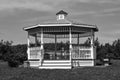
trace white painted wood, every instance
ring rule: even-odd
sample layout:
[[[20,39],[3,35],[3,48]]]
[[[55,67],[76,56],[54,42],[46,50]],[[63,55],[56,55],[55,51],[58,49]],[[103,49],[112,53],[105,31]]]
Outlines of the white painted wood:
[[[46,27],[51,26],[71,26],[73,24],[69,23],[65,23],[67,24],[39,24],[34,26],[26,27],[23,29],[25,30],[33,28],[36,28],[42,26]]]
[[[39,59],[40,57],[40,51],[41,53],[40,49],[41,51],[40,47],[33,47],[28,49],[30,49],[30,59]]]
[[[38,67],[41,69],[71,69],[71,64],[70,60],[52,60],[48,61],[50,60],[47,60],[43,61],[43,62],[42,66]]]
[[[67,65],[71,66],[71,63],[43,63],[42,66],[67,66]]]
[[[70,52],[70,61],[72,61],[72,38],[71,27],[69,27],[69,36],[70,46],[69,44]]]
[[[65,19],[65,15],[64,14],[60,14],[57,16],[57,20]]]
[[[30,63],[30,67],[38,67],[40,69],[71,69],[71,64],[70,60],[61,60],[59,61],[55,60],[51,61],[53,60],[48,61],[47,60],[43,61],[43,64],[41,65],[39,65],[39,61],[29,61]]]
[[[79,50],[91,50],[91,48],[79,48]]]
[[[39,67],[39,61],[29,61],[30,65],[30,67]]]
[[[43,29],[41,27],[41,51],[43,48]]]
[[[45,66],[41,67],[43,66],[39,67],[39,69],[71,69],[72,67],[71,66],[65,67],[43,67]]]
[[[40,55],[39,60],[39,64],[41,67],[44,56],[42,55],[44,55],[43,50],[44,50],[43,47],[43,29],[41,27],[41,49],[39,55]]]
[[[44,62],[70,62],[70,60],[44,60]]]
[[[73,60],[72,65],[73,63],[73,67],[74,67],[87,66],[94,66],[94,60]]]
[[[79,45],[76,49],[76,47],[73,47],[72,55],[72,59],[92,59],[91,54],[91,47],[79,47]]]
[[[30,58],[30,41],[29,34],[28,32],[27,43],[27,56],[29,60]]]
[[[26,27],[23,29],[25,30],[38,27],[42,26],[46,27],[51,26],[76,26],[80,27],[81,26],[87,28],[95,28],[96,29],[97,28],[96,25],[91,25],[79,24],[74,24],[71,22],[68,23],[60,24],[55,23],[57,24],[39,24],[34,26]]]
[[[91,36],[91,58],[94,59],[94,33],[92,29],[91,31],[92,35]]]

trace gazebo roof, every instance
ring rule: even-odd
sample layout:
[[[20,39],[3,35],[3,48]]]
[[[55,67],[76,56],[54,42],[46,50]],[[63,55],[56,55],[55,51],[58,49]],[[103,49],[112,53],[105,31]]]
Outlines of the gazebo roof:
[[[57,13],[55,14],[57,15],[61,14],[68,15],[68,13],[62,10]]]
[[[94,31],[98,31],[98,29],[96,25],[92,25],[88,24],[78,23],[66,20],[57,20],[53,22],[45,22],[34,26],[26,27],[23,29],[27,31],[28,30],[33,28],[44,27],[57,26],[55,27],[60,26],[70,26],[75,27],[73,26],[80,27],[84,27],[82,28],[86,27],[84,28],[90,28],[94,30]]]
[[[55,27],[60,26],[70,26],[74,28],[74,27],[83,28],[89,28],[95,30],[93,31],[98,31],[98,29],[96,25],[85,24],[79,23],[72,21],[70,21],[65,18],[66,19],[58,19],[53,21],[49,21],[42,23],[39,24],[34,26],[26,27],[25,26],[24,30],[27,31],[31,29],[42,27],[54,27],[57,26]],[[67,13],[61,10],[60,12],[56,13],[57,15],[65,13],[66,15]]]

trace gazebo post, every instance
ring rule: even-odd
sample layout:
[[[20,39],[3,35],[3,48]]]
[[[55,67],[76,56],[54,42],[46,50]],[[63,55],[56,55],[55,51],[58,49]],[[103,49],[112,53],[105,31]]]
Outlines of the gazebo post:
[[[91,31],[91,56],[93,60],[94,58],[94,33],[92,29]]]
[[[41,47],[40,51],[41,49],[40,56],[40,66],[42,64],[42,60],[44,56],[43,50],[44,52],[43,43],[43,29],[41,27]]]
[[[70,63],[72,61],[72,57],[71,59],[72,55],[72,38],[71,27],[69,27],[69,39],[70,43],[69,47],[70,51]]]
[[[41,27],[41,50],[43,50],[43,29]]]
[[[30,58],[30,41],[29,34],[28,32],[27,39],[27,49],[28,61]]]

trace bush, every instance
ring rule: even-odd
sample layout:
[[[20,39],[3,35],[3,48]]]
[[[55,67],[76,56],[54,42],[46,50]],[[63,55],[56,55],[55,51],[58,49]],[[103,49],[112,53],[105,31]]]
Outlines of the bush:
[[[96,66],[100,66],[103,65],[103,60],[102,62],[99,58],[97,61],[96,59]]]
[[[17,67],[22,64],[23,64],[24,61],[27,60],[26,55],[25,55],[21,53],[13,53],[9,55],[8,61],[8,65],[11,67]]]
[[[19,61],[15,60],[16,61],[8,61],[8,66],[13,67],[18,67],[19,65]]]
[[[17,46],[12,46],[11,48],[11,52],[7,53],[7,55],[5,55],[9,58],[7,58],[8,64],[10,67],[19,67],[17,66],[22,65],[25,60],[27,60],[27,55],[26,51],[27,49],[27,45],[15,45]]]

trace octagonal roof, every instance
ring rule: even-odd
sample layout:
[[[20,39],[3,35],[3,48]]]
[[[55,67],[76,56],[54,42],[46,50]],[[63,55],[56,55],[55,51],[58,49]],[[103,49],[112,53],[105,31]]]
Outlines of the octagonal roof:
[[[57,26],[55,27],[60,26],[70,26],[74,28],[75,27],[76,27],[80,28],[78,27],[82,28],[80,27],[85,28],[89,28],[95,30],[93,31],[98,31],[98,29],[96,25],[86,24],[76,22],[68,20],[66,18],[64,19],[57,19],[53,21],[49,21],[42,23],[39,24],[34,26],[26,27],[24,29],[25,31],[35,28],[42,27],[46,27]],[[67,15],[68,13],[63,11],[62,9],[61,12],[60,10],[57,14],[56,12],[56,15],[63,14]]]

